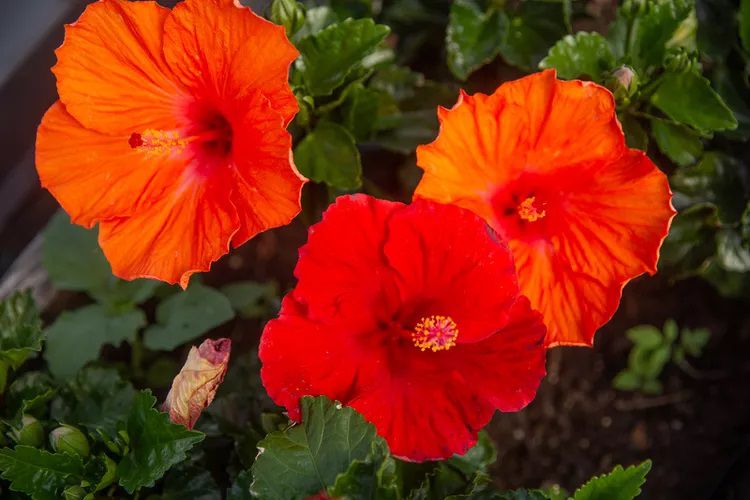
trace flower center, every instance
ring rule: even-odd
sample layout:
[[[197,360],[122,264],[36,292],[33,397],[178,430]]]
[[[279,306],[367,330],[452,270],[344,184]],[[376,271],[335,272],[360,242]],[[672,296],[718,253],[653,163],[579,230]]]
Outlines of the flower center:
[[[546,210],[538,210],[534,203],[536,198],[533,196],[527,198],[522,202],[518,205],[517,210],[519,217],[524,220],[531,222],[534,222],[546,216]]]
[[[190,144],[194,144],[198,151],[213,157],[224,157],[231,152],[232,140],[232,128],[228,121],[219,113],[201,114],[188,130],[169,130],[147,129],[139,133],[132,133],[128,141],[130,147],[149,155],[160,155],[174,153],[181,153]]]
[[[434,352],[443,350],[447,350],[456,345],[456,340],[459,332],[456,324],[449,316],[434,315],[421,318],[414,328],[412,335],[413,344],[422,351],[429,349]]]
[[[159,155],[174,152],[181,152],[191,140],[181,137],[178,131],[174,130],[168,130],[168,131],[152,129],[148,129],[140,133],[133,133],[130,137],[128,142],[131,148],[135,149],[150,155]]]

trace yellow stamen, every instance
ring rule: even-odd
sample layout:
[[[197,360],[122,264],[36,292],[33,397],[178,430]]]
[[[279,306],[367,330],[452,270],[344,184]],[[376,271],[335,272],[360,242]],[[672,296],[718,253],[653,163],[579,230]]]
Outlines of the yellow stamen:
[[[531,197],[527,198],[519,205],[517,209],[519,217],[524,220],[531,222],[534,222],[546,216],[546,210],[539,210],[534,206],[535,198],[534,196]]]
[[[434,352],[443,350],[447,350],[456,345],[456,341],[459,331],[455,322],[449,316],[433,315],[432,316],[424,317],[417,323],[412,334],[412,338],[414,345],[422,351],[429,349]]]
[[[194,138],[182,138],[177,130],[166,130],[147,129],[141,133],[135,133],[131,135],[129,143],[132,148],[143,152],[149,155],[159,155],[172,152],[181,152],[185,147]]]

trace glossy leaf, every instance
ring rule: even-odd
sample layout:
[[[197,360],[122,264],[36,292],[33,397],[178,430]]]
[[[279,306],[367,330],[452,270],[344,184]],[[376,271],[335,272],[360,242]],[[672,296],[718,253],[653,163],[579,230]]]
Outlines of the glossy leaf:
[[[84,476],[84,467],[79,457],[62,453],[53,454],[46,451],[26,446],[17,446],[13,449],[7,448],[0,449],[0,477],[10,482],[10,490],[27,494],[34,500],[59,500],[66,485],[79,483]]]
[[[106,344],[117,346],[124,341],[132,341],[140,328],[146,324],[145,314],[139,310],[132,310],[122,313],[115,313],[98,304],[93,304],[73,311],[65,311],[45,331],[47,342],[44,357],[48,364],[50,372],[57,378],[65,379],[70,378],[88,362],[98,358],[101,347]]]
[[[57,387],[47,373],[34,371],[25,373],[14,380],[8,388],[5,398],[5,410],[6,414],[13,418],[13,421],[17,426],[20,422],[23,414],[33,414],[41,417],[39,410],[44,408],[45,403],[51,399],[56,393]]]
[[[41,327],[41,321],[30,292],[26,291],[19,291],[0,301],[0,364],[5,364],[14,369],[19,367],[32,353],[41,351],[44,337]]]
[[[590,480],[573,494],[573,500],[631,500],[636,497],[641,493],[641,487],[644,483],[647,474],[651,468],[651,460],[646,460],[640,464],[624,468],[618,464],[609,474],[595,477]]]
[[[665,154],[676,164],[683,167],[691,165],[695,163],[703,152],[703,145],[698,134],[683,126],[674,124],[665,120],[655,119],[651,119],[651,132],[660,150]]]
[[[506,13],[491,7],[487,12],[483,11],[475,0],[457,0],[452,2],[446,36],[447,64],[452,73],[461,80],[466,80],[472,72],[494,59],[499,53],[503,37],[508,28],[508,19]]]
[[[178,292],[166,299],[157,306],[156,313],[157,324],[148,327],[144,334],[144,345],[150,349],[170,351],[183,344],[191,341],[233,318],[234,314],[231,303],[227,297],[219,291],[198,283],[193,283],[187,290]]]
[[[305,19],[305,10],[303,5],[295,0],[274,0],[271,6],[271,10],[270,19],[275,23],[284,26],[288,37],[292,37],[304,25]]]
[[[520,3],[519,9],[508,14],[508,27],[502,40],[500,53],[507,62],[515,66],[531,71],[537,68],[541,60],[546,56],[553,45],[568,32],[565,20],[565,2],[552,0],[526,0]]]
[[[131,493],[145,486],[152,486],[170,467],[185,460],[186,454],[194,445],[203,440],[204,433],[188,430],[183,426],[172,423],[168,415],[154,408],[156,398],[147,390],[137,393],[127,421],[127,431],[130,442],[130,450],[118,466],[119,484]]]
[[[540,68],[556,68],[559,78],[570,79],[586,76],[595,81],[599,80],[603,73],[615,66],[615,58],[608,41],[601,35],[596,33],[579,32],[574,35],[567,35],[555,44],[550,50],[548,54],[539,64]]]
[[[231,486],[227,494],[227,500],[251,500],[253,497],[250,491],[252,480],[252,474],[248,471],[242,471],[237,476]]]
[[[691,72],[683,73],[668,73],[663,76],[661,82],[655,92],[651,97],[651,102],[673,120],[706,132],[731,129],[737,127],[737,122],[731,111],[716,92],[712,89],[708,80],[699,75]]]
[[[750,248],[743,242],[740,234],[733,229],[728,228],[721,230],[718,234],[717,261],[722,267],[728,271],[737,272],[745,272],[750,271]]]
[[[660,65],[663,60],[668,43],[680,25],[690,15],[695,0],[648,0],[641,3],[640,8],[636,9],[634,5],[631,10],[639,10],[631,24],[632,28],[629,37],[629,45],[626,49],[636,67],[640,70]]]
[[[331,186],[347,190],[357,189],[362,183],[362,170],[359,153],[356,147],[354,137],[343,127],[334,123],[325,121],[318,124],[316,128],[303,139],[294,151],[295,164],[303,175],[317,182],[323,182]]]
[[[301,40],[297,45],[301,55],[298,65],[308,92],[314,96],[328,95],[345,81],[346,77],[362,64],[363,59],[374,51],[390,31],[387,26],[377,24],[371,19],[348,19],[343,22],[331,25],[316,34]]]
[[[303,397],[300,401],[302,417],[301,423],[284,431],[271,433],[258,444],[259,453],[252,468],[253,476],[252,491],[255,495],[268,500],[296,498],[312,495],[333,485],[338,475],[347,470],[353,460],[362,460],[367,457],[376,438],[375,428],[354,410],[322,397]]]
[[[377,438],[373,441],[371,453],[363,460],[354,460],[346,471],[338,475],[333,486],[329,488],[328,493],[329,497],[336,498],[340,497],[349,500],[397,500],[399,496],[394,458],[390,457],[387,445],[382,438]]]

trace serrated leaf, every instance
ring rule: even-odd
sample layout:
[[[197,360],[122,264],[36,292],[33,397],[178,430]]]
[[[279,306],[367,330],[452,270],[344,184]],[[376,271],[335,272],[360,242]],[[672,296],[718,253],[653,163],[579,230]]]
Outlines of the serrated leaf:
[[[239,313],[242,318],[261,318],[275,312],[279,306],[279,295],[278,284],[274,281],[263,283],[252,281],[241,281],[228,284],[221,288],[221,292],[228,298],[233,309]]]
[[[220,292],[216,290],[198,283],[193,283],[187,290],[178,292],[166,299],[157,306],[156,313],[157,324],[148,327],[144,334],[144,345],[149,349],[170,351],[181,345],[197,338],[234,317],[234,312],[228,298]]]
[[[395,500],[399,499],[399,493],[395,471],[395,461],[389,454],[388,446],[383,439],[379,437],[373,441],[371,453],[363,460],[354,460],[346,471],[338,475],[333,486],[328,489],[328,496],[332,498],[345,498],[349,500]]]
[[[252,476],[250,472],[246,470],[244,470],[238,474],[231,486],[227,494],[227,500],[251,500],[253,497],[250,491],[252,480]]]
[[[14,369],[18,368],[32,353],[41,351],[44,337],[41,327],[41,321],[36,307],[29,291],[18,291],[0,302],[0,363],[4,363]]]
[[[688,125],[698,130],[706,132],[733,129],[737,127],[737,122],[731,111],[716,92],[712,89],[708,80],[699,75],[691,72],[683,73],[666,73],[651,98],[651,103],[661,110],[674,121]]]
[[[319,492],[334,484],[338,474],[347,470],[352,461],[365,459],[370,452],[373,441],[376,437],[375,428],[354,410],[324,397],[313,397],[305,396],[300,401],[303,422],[282,432],[273,432],[258,443],[259,453],[252,468],[253,478],[252,493],[267,500],[299,498]]]
[[[519,4],[520,6],[517,10],[508,13],[508,27],[502,39],[500,53],[507,62],[515,66],[528,70],[534,70],[556,42],[568,32],[565,20],[565,2],[553,0],[525,0]]]
[[[631,500],[639,495],[647,474],[651,468],[651,461],[647,460],[638,465],[631,466],[625,469],[620,465],[616,466],[609,474],[595,477],[591,479],[584,485],[576,491],[573,497],[574,500]]]
[[[274,0],[271,6],[271,13],[270,18],[272,22],[284,26],[288,37],[292,37],[295,33],[301,29],[305,22],[305,10],[304,6],[295,0]]]
[[[659,119],[651,119],[651,132],[660,150],[665,154],[676,164],[683,167],[691,165],[695,163],[703,152],[703,145],[698,134],[684,126],[678,125]]]
[[[604,72],[614,67],[616,61],[609,43],[603,36],[597,33],[578,32],[574,35],[567,35],[559,41],[550,49],[548,54],[539,64],[540,68],[555,68],[560,78],[569,79],[586,76],[597,82]]]
[[[61,393],[60,397],[53,403],[51,410],[52,417],[59,422],[79,426],[83,426],[92,431],[101,429],[111,438],[115,437],[119,424],[125,422],[132,406],[136,392],[130,382],[123,380],[117,371],[111,368],[105,368],[94,366],[88,366],[79,371],[76,376]]]
[[[42,417],[38,410],[55,395],[57,387],[46,373],[34,371],[25,373],[19,377],[9,386],[5,400],[6,414],[13,419],[16,427],[20,426],[21,419],[23,414],[31,414]]]
[[[469,477],[480,471],[486,471],[488,467],[497,460],[497,451],[493,442],[489,435],[486,431],[480,431],[478,435],[477,443],[472,447],[463,455],[455,455],[445,461],[446,464],[459,470],[466,476]]]
[[[317,182],[323,182],[331,186],[346,190],[352,190],[358,188],[362,181],[362,170],[359,152],[356,147],[354,138],[346,129],[339,125],[328,121],[319,122],[317,127],[301,141],[294,151],[295,164],[303,175]]]
[[[135,398],[127,420],[127,431],[130,442],[130,450],[118,465],[119,484],[131,494],[143,486],[153,486],[156,480],[160,479],[169,468],[185,460],[187,452],[196,444],[204,439],[204,433],[188,430],[183,426],[171,422],[168,415],[153,408],[156,399],[149,390],[138,392]]]
[[[17,446],[13,449],[7,448],[0,449],[0,477],[11,482],[10,490],[25,493],[35,500],[59,500],[62,496],[62,491],[66,485],[79,483],[84,474],[84,468],[80,458],[72,455],[59,453],[53,454],[46,451],[26,446]]]
[[[348,19],[343,22],[331,25],[317,33],[301,40],[297,45],[301,55],[297,65],[309,94],[316,96],[328,95],[345,81],[347,76],[362,64],[363,59],[374,51],[391,30],[387,26],[377,24],[371,19]]]
[[[122,313],[115,313],[98,304],[92,304],[73,311],[65,311],[45,331],[47,342],[44,357],[53,376],[60,379],[66,379],[71,377],[88,362],[98,358],[101,347],[106,344],[118,345],[124,341],[132,341],[140,328],[146,324],[146,318],[141,310],[132,310]]]
[[[694,0],[648,0],[641,3],[634,20],[629,23],[632,27],[628,38],[629,42],[626,52],[632,60],[634,64],[640,71],[661,64],[664,57],[667,45],[682,22],[687,19],[693,8]]]
[[[506,13],[491,7],[486,13],[481,9],[475,0],[455,0],[451,5],[446,37],[447,64],[452,73],[461,80],[466,80],[472,72],[494,59],[499,53],[503,35],[507,29],[508,19]]]

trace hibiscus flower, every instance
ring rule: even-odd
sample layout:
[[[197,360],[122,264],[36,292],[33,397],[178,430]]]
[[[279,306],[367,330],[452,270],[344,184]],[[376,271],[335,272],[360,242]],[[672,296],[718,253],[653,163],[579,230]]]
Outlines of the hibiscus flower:
[[[124,278],[149,277],[186,286],[192,273],[207,270],[215,260],[262,231],[288,223],[300,210],[300,192],[304,181],[291,162],[291,138],[285,127],[299,108],[287,82],[289,65],[298,55],[282,29],[231,0],[184,0],[171,11],[151,1],[100,0],[89,5],[76,23],[67,26],[63,45],[56,51],[58,62],[54,67],[60,99],[47,111],[38,130],[36,162],[42,185],[50,191],[77,224],[89,227],[99,223],[99,241],[115,275]]]
[[[267,323],[261,341],[262,378],[269,395],[297,421],[300,417],[298,402],[303,395],[324,395],[356,409],[377,428],[396,456],[415,461],[439,459],[464,452],[475,443],[478,430],[488,423],[495,410],[516,411],[530,403],[545,372],[544,327],[539,314],[531,309],[527,298],[520,296],[510,251],[478,216],[458,207],[421,200],[408,205],[357,195],[341,197],[326,211],[321,222],[310,228],[308,242],[302,247],[295,273],[299,283],[285,298],[278,318]]]
[[[484,218],[509,245],[514,255],[521,291],[543,315],[547,330],[546,345],[592,345],[595,331],[611,318],[618,306],[624,284],[644,272],[655,274],[660,247],[674,214],[667,178],[642,151],[627,148],[616,114],[614,100],[609,90],[590,82],[557,80],[553,69],[501,85],[492,95],[462,93],[454,108],[437,110],[442,126],[434,143],[417,148],[417,163],[425,172],[415,192],[415,199],[426,198],[467,208]]]

